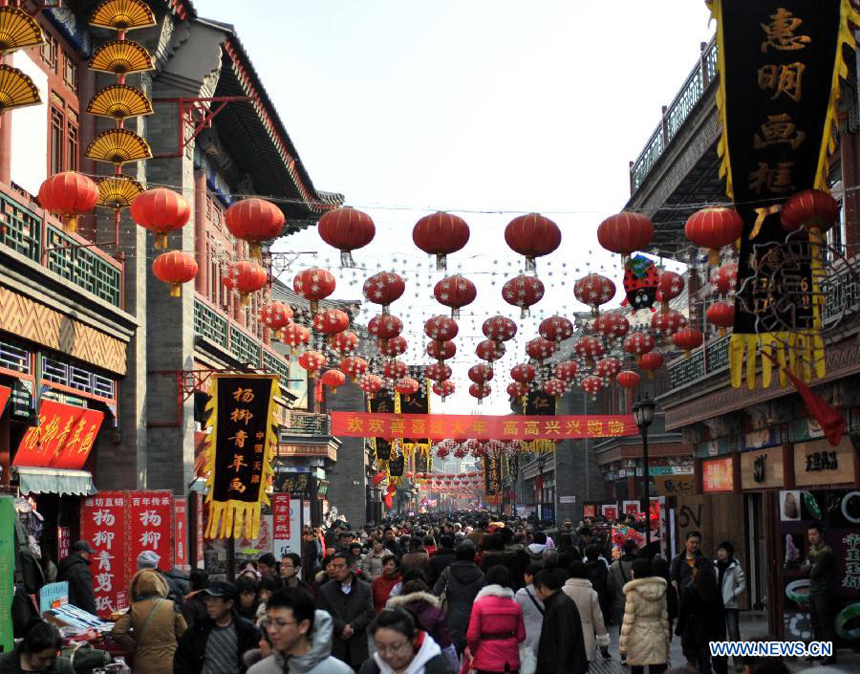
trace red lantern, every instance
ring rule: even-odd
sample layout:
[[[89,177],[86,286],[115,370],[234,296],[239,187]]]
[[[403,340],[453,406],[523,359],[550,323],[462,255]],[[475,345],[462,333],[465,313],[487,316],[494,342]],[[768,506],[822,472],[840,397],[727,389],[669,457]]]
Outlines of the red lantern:
[[[450,451],[447,447],[441,445],[437,447],[436,452],[437,457],[443,460],[449,455]],[[437,487],[440,483],[437,480]],[[438,394],[441,395],[443,394]]]
[[[332,389],[332,394],[335,394],[337,388],[345,383],[346,378],[343,372],[337,369],[330,369],[323,373],[321,380],[322,385],[326,386]]]
[[[432,339],[438,341],[448,341],[454,339],[457,335],[459,331],[459,327],[456,321],[452,318],[440,314],[425,321],[425,334]]]
[[[616,376],[616,383],[623,388],[630,390],[634,389],[639,386],[641,379],[637,372],[630,370],[626,370],[619,372]]]
[[[332,338],[331,345],[334,349],[343,355],[344,354],[352,353],[357,348],[359,340],[357,335],[353,332],[349,330],[345,330],[335,334]]]
[[[496,342],[504,342],[514,338],[517,332],[517,326],[515,322],[509,318],[501,315],[496,315],[485,320],[482,326],[483,334],[489,339]]]
[[[169,251],[158,256],[154,261],[152,267],[153,275],[159,280],[165,283],[171,284],[170,297],[181,297],[181,285],[194,279],[198,271],[198,266],[192,254],[179,251]]]
[[[529,357],[540,362],[551,356],[555,351],[558,345],[542,337],[538,337],[527,342],[525,350]]]
[[[634,332],[627,337],[623,343],[623,347],[626,352],[636,356],[641,356],[653,350],[656,344],[653,336],[644,332]]]
[[[591,360],[601,357],[604,352],[604,348],[600,340],[594,337],[582,337],[574,343],[574,353],[584,359]]]
[[[260,310],[260,319],[263,324],[271,330],[276,332],[289,325],[294,315],[292,308],[280,302],[276,301],[267,304]]]
[[[491,363],[503,357],[506,351],[504,345],[500,342],[496,342],[489,339],[481,341],[476,347],[475,354],[481,359]]]
[[[738,266],[736,263],[727,263],[712,271],[710,279],[711,283],[720,295],[725,296],[735,291],[737,282]]]
[[[251,293],[261,290],[268,283],[268,274],[256,261],[245,260],[230,264],[222,280],[223,284],[230,289],[239,292],[242,304],[247,304]]]
[[[591,375],[584,378],[580,383],[580,389],[594,397],[604,388],[604,380],[598,376]]]
[[[398,356],[406,352],[409,345],[403,336],[398,336],[387,340],[380,340],[376,343],[381,354],[385,356],[394,357]]]
[[[417,222],[413,230],[413,241],[418,248],[427,253],[437,256],[437,270],[446,270],[446,255],[459,251],[466,245],[470,236],[470,231],[466,222],[458,216],[442,212],[438,212],[423,217]]]
[[[318,302],[332,294],[336,287],[335,277],[328,271],[320,268],[315,267],[303,270],[294,277],[293,288],[296,293],[311,303],[311,310],[314,314],[318,309]]]
[[[573,324],[565,317],[556,315],[545,319],[539,324],[539,334],[546,339],[558,343],[573,336]]]
[[[299,365],[312,374],[317,371],[325,365],[326,359],[324,355],[316,351],[308,350],[301,355],[299,359]]]
[[[648,217],[640,213],[622,211],[621,213],[611,216],[603,221],[598,228],[597,235],[599,244],[605,249],[626,257],[635,251],[644,250],[650,245],[654,232],[654,225]]]
[[[512,250],[526,257],[526,271],[534,271],[536,267],[535,258],[550,254],[559,247],[561,240],[561,232],[558,226],[551,220],[537,213],[532,213],[514,218],[507,226],[505,230],[505,241]]]
[[[610,279],[595,273],[591,273],[575,282],[574,289],[574,294],[577,300],[584,304],[592,307],[592,316],[598,316],[600,306],[609,302],[614,298],[616,291],[615,285]]]
[[[449,379],[440,381],[436,382],[432,385],[432,389],[435,394],[440,396],[444,400],[447,396],[452,395],[455,391],[455,383]]]
[[[366,299],[373,303],[382,305],[383,309],[383,314],[387,313],[389,305],[398,299],[403,295],[405,288],[405,283],[402,278],[398,274],[391,272],[380,272],[368,278],[363,285],[363,293]]]
[[[732,327],[734,323],[735,311],[733,304],[726,302],[716,302],[709,307],[706,312],[706,319],[711,323],[718,327],[721,336],[725,336],[727,328]]]
[[[384,340],[390,339],[400,335],[403,329],[402,321],[397,317],[390,314],[379,314],[370,319],[368,326],[368,332],[372,335]]]
[[[368,365],[365,359],[357,356],[351,356],[342,359],[340,365],[343,372],[349,376],[354,381],[366,372]]]
[[[284,328],[283,338],[283,342],[295,348],[297,348],[308,345],[310,343],[311,335],[310,331],[304,326],[295,323],[291,323]]]
[[[334,335],[348,329],[350,322],[349,316],[346,312],[339,309],[326,309],[314,315],[312,322],[312,326],[315,332],[327,335]]]
[[[689,357],[692,350],[702,345],[703,341],[703,335],[699,330],[690,327],[686,327],[679,330],[673,334],[672,339],[674,345],[685,351],[685,357]]]
[[[663,311],[669,311],[669,302],[681,294],[685,285],[683,277],[676,273],[671,271],[663,271],[658,278],[658,286],[656,296],[656,300],[662,302],[662,307]]]
[[[434,340],[429,342],[426,349],[428,355],[440,361],[448,360],[456,354],[456,344],[452,341],[438,341]]]
[[[341,251],[341,267],[355,267],[351,251],[364,247],[372,241],[375,235],[375,226],[370,216],[363,212],[349,207],[342,207],[327,212],[319,219],[317,227],[320,236],[325,243]]]
[[[651,319],[651,328],[654,333],[661,336],[666,337],[673,335],[687,324],[687,319],[677,311],[671,310],[667,311],[659,311],[654,314]]]
[[[69,171],[55,174],[46,179],[40,187],[38,196],[39,202],[44,209],[62,217],[65,232],[75,232],[77,228],[77,217],[94,209],[98,201],[99,195],[96,183],[86,176],[76,172]]]
[[[688,239],[696,245],[709,250],[709,265],[714,266],[719,264],[719,249],[731,244],[741,236],[744,224],[741,215],[733,209],[722,207],[709,207],[700,210],[690,216],[685,226],[685,233]]]
[[[401,361],[394,359],[385,362],[383,369],[384,376],[389,379],[396,380],[406,377],[407,371],[407,366]]]
[[[420,388],[420,384],[413,378],[406,377],[398,380],[395,385],[395,390],[402,395],[411,395],[417,392]]]
[[[578,370],[578,366],[577,363],[571,360],[566,360],[555,365],[554,370],[555,379],[556,378],[564,382],[568,382],[574,379]]]
[[[225,213],[225,223],[227,228],[233,236],[250,244],[251,256],[257,260],[262,262],[261,243],[276,238],[282,232],[285,220],[283,212],[274,204],[261,198],[248,198],[231,205]]]
[[[493,379],[493,370],[485,364],[481,363],[469,367],[468,376],[470,380],[478,384],[483,384]]]
[[[511,378],[515,381],[519,383],[527,384],[534,380],[536,372],[534,367],[527,363],[522,363],[513,367],[510,372]]]
[[[520,275],[505,282],[502,291],[503,299],[510,304],[521,308],[521,318],[526,318],[529,314],[529,308],[541,300],[545,291],[543,283],[535,276]]]
[[[627,318],[618,313],[606,313],[597,317],[592,325],[592,329],[606,338],[611,341],[625,337],[628,333],[630,329],[630,324]]]
[[[482,384],[472,383],[469,388],[469,394],[473,397],[477,399],[480,404],[483,399],[489,396],[491,392],[491,388],[489,384]]]
[[[359,388],[366,393],[372,396],[379,392],[383,386],[383,381],[379,376],[371,374],[362,374],[359,379]]]
[[[621,371],[621,361],[614,357],[607,357],[600,360],[596,363],[595,370],[596,374],[609,380]]]
[[[650,352],[643,354],[639,360],[639,367],[649,373],[647,378],[652,379],[655,371],[662,367],[664,360],[662,353],[651,351]]]
[[[153,248],[158,249],[165,249],[167,245],[167,233],[181,228],[189,221],[191,210],[188,201],[180,194],[171,190],[162,188],[157,188],[144,191],[135,198],[131,205],[131,215],[135,223],[154,233]]]
[[[548,380],[544,383],[543,389],[545,393],[554,397],[557,398],[561,397],[565,391],[565,383],[558,379],[553,378]]]
[[[818,230],[819,235],[829,230],[836,222],[839,212],[839,204],[829,193],[816,189],[808,189],[797,193],[788,199],[782,206],[780,213],[781,224],[784,230],[791,232],[795,231],[801,227]]]
[[[510,398],[519,398],[524,396],[528,394],[529,390],[529,385],[518,382],[511,382],[507,387],[506,391]]]
[[[440,362],[427,365],[424,370],[426,377],[431,380],[438,381],[443,381],[449,379],[452,375],[452,371],[449,366]]]
[[[474,284],[469,280],[459,274],[444,278],[435,285],[434,294],[438,302],[452,309],[452,318],[459,318],[459,309],[475,301],[477,291]]]

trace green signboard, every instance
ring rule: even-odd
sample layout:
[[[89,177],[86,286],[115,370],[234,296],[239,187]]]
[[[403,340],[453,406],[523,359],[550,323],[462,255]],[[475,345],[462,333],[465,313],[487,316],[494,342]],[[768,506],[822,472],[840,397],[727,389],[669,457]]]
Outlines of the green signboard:
[[[15,548],[14,525],[16,514],[14,509],[13,498],[9,496],[0,496],[0,652],[10,652],[14,647],[13,639],[12,606],[14,592]]]

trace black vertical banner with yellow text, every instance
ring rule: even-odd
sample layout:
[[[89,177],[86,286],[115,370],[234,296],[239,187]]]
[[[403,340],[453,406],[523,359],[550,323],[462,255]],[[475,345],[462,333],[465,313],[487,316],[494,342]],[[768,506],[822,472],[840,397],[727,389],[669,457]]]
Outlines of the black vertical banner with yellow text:
[[[368,399],[368,412],[375,413],[395,413],[399,411],[396,406],[396,399],[387,390],[382,389],[372,397]],[[371,437],[371,441],[377,462],[379,468],[383,468],[391,458],[392,452],[392,441],[383,438],[375,437]]]
[[[484,467],[485,493],[487,497],[487,502],[493,504],[499,504],[504,484],[503,479],[503,464],[501,455],[497,453],[492,454],[488,454],[483,457]]]
[[[556,413],[556,398],[542,391],[530,391],[524,399],[523,409],[525,415],[534,416],[554,416]],[[524,443],[524,451],[539,452],[554,451],[556,447],[554,440],[543,439]]]
[[[839,77],[846,77],[845,48],[855,46],[850,24],[858,19],[847,0],[714,0],[708,3],[717,22],[718,67],[720,82],[717,99],[723,130],[718,148],[721,159],[720,175],[727,179],[727,193],[745,222],[740,247],[734,330],[730,344],[730,361],[733,386],[740,386],[745,374],[749,388],[755,387],[757,348],[809,380],[812,372],[824,375],[824,345],[820,333],[821,323],[820,300],[816,292],[821,249],[806,234],[792,235],[787,246],[779,214],[782,203],[797,192],[813,188],[828,191],[829,158],[835,149],[836,102],[839,94]],[[761,357],[762,385],[770,386],[772,365],[769,357]]]
[[[253,539],[258,538],[262,504],[269,502],[266,487],[272,474],[271,461],[274,448],[277,444],[276,423],[274,416],[275,399],[279,394],[277,375],[214,375],[210,388],[208,434],[206,453],[208,476],[207,481],[209,516],[206,532],[207,537],[241,537],[244,524],[245,537]]]

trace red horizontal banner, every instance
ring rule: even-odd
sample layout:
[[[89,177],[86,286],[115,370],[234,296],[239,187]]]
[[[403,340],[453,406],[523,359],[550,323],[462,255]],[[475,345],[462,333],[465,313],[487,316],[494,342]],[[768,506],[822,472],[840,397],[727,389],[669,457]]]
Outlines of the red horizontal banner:
[[[507,440],[525,440],[545,439],[556,440],[631,436],[639,433],[632,415],[546,416],[531,416],[509,415],[499,416],[365,413],[351,412],[332,412],[332,434],[336,436],[355,437],[399,438],[404,437],[428,437],[433,440],[453,438]]]
[[[63,468],[64,469],[82,469],[98,435],[104,416],[103,412],[96,410],[63,404],[55,401],[43,400],[40,409],[38,426],[30,427],[23,436],[13,461],[14,466]]]

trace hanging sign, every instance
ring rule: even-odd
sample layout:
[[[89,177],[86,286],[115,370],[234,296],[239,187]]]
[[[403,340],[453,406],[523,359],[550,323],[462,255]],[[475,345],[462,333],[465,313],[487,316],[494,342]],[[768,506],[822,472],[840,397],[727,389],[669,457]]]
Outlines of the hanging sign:
[[[129,599],[127,594],[129,565],[129,538],[127,534],[126,517],[128,502],[128,492],[101,492],[95,497],[85,498],[81,506],[81,538],[89,542],[95,551],[92,556],[90,568],[92,572],[96,605],[98,615],[103,618],[109,617],[111,613],[125,609],[129,606]]]
[[[557,402],[556,398],[543,391],[530,391],[524,399],[524,414],[527,416],[553,416],[556,414]],[[537,452],[550,452],[555,450],[555,442],[550,439],[541,439],[528,442],[523,447],[524,451]]]
[[[484,467],[484,488],[485,494],[489,497],[493,497],[501,495],[503,487],[503,476],[502,457],[496,454],[492,455],[487,454],[483,457]]]
[[[397,394],[400,399],[400,412],[407,414],[417,414],[426,415],[430,413],[430,407],[429,384],[412,394]],[[404,437],[403,443],[428,447],[431,443],[430,439],[426,437]]]
[[[473,439],[522,440],[549,439],[553,440],[631,436],[639,433],[632,415],[548,416],[529,416],[509,415],[491,416],[479,415],[435,415],[384,414],[346,412],[332,412],[332,432],[334,436],[398,438],[405,434],[426,435],[432,439],[460,438]]]
[[[276,375],[214,375],[210,390],[210,399],[207,405],[209,432],[207,450],[208,488],[209,519],[206,532],[207,537],[227,537],[240,538],[244,524],[246,538],[257,539],[259,531],[262,503],[269,503],[265,488],[272,473],[271,462],[273,447],[277,444],[274,398],[279,395],[278,379]]]
[[[169,491],[133,491],[128,493],[129,505],[129,545],[131,566],[136,568],[136,561],[139,554],[145,551],[151,551],[159,556],[158,568],[166,572],[173,567],[173,533],[174,529],[173,516],[173,493]]]
[[[824,344],[820,334],[821,320],[820,294],[815,289],[821,274],[820,246],[810,246],[809,234],[793,235],[789,246],[780,218],[781,203],[799,191],[814,188],[828,191],[829,157],[836,147],[833,138],[840,76],[848,76],[842,47],[855,45],[849,22],[859,20],[848,0],[756,0],[713,0],[710,7],[717,22],[718,66],[721,81],[717,99],[723,130],[718,149],[722,161],[720,172],[727,180],[727,192],[744,221],[740,250],[734,330],[730,344],[730,362],[733,386],[740,386],[745,370],[749,389],[755,386],[757,348],[775,349],[780,363],[802,359],[801,373],[807,381],[813,371],[824,376]],[[762,356],[762,385],[770,385],[771,361]]]
[[[31,427],[24,433],[13,461],[13,465],[25,467],[48,467],[78,470],[82,469],[94,444],[104,417],[104,412],[65,404],[49,400],[42,400],[39,413],[39,425]]]
[[[274,555],[279,559],[289,553],[295,553],[301,555],[301,529],[302,503],[301,499],[292,497],[287,493],[277,493],[272,495]]]
[[[186,571],[190,569],[188,553],[188,538],[187,497],[174,497],[174,565]]]

